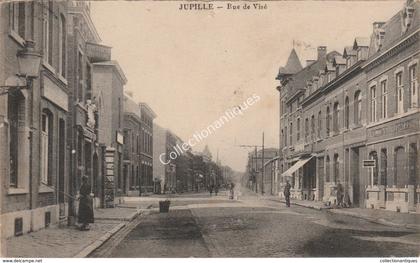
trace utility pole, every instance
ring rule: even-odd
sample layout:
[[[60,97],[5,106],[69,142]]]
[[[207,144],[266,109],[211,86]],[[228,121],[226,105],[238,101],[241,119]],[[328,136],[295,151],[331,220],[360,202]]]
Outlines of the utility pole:
[[[262,178],[261,190],[261,194],[264,195],[264,174],[265,170],[264,163],[264,131],[262,134],[262,174],[261,178]]]
[[[257,146],[255,146],[255,152],[254,156],[255,160],[255,171],[254,169],[255,176],[254,174],[255,182],[255,190],[256,194],[258,192],[257,188],[258,182],[257,177],[258,165],[257,160],[258,162],[257,150]]]

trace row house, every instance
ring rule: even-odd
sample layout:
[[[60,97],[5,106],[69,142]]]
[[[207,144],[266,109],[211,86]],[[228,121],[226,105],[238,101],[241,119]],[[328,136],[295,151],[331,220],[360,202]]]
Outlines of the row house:
[[[11,2],[0,5],[0,146],[0,205],[1,237],[5,238],[37,230],[65,219],[67,215],[69,185],[68,176],[68,165],[66,161],[70,154],[67,147],[67,114],[69,110],[68,98],[69,90],[67,76],[66,34],[67,26],[67,6],[65,2],[40,1],[27,1],[23,2]]]
[[[123,187],[128,195],[133,196],[137,196],[147,192],[156,192],[160,193],[160,179],[153,177],[153,121],[156,115],[150,107],[145,103],[136,103],[133,98],[131,92],[128,92],[124,99],[124,156],[123,179]]]
[[[247,169],[247,173],[249,174],[249,178],[248,187],[254,191],[264,193],[273,194],[277,193],[277,179],[275,167],[276,167],[279,152],[277,148],[264,148],[264,158],[263,155],[263,150],[258,150],[253,151],[248,154]],[[264,175],[262,175],[262,168],[264,164]]]
[[[155,112],[149,107],[147,103],[141,102],[139,104],[141,117],[140,120],[140,157],[140,168],[141,174],[139,179],[140,187],[140,192],[153,192],[156,187],[160,184],[159,180],[153,178],[153,121],[157,116]]]
[[[408,0],[403,9],[386,22],[374,22],[371,38],[355,38],[352,46],[345,47],[341,55],[337,52],[328,53],[324,60],[320,54],[324,47],[318,48],[318,60],[301,69],[281,68],[278,75],[281,109],[280,125],[281,129],[280,148],[283,154],[278,164],[282,175],[279,181],[292,180],[292,197],[300,199],[319,200],[336,203],[337,187],[340,183],[344,190],[344,202],[349,205],[360,207],[379,208],[405,212],[416,209],[418,201],[418,176],[419,120],[417,72],[419,21],[418,17],[419,4]],[[293,51],[287,64],[300,64]],[[363,166],[364,160],[373,160],[373,167]]]

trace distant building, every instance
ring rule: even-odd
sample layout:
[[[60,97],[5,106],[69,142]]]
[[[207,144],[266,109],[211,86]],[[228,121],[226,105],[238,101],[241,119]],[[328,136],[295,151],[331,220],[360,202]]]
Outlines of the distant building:
[[[261,193],[262,189],[261,185],[264,184],[263,188],[264,192],[269,194],[273,193],[273,189],[278,187],[274,183],[276,179],[274,178],[272,173],[272,169],[275,164],[272,160],[277,157],[279,152],[277,148],[265,148],[264,151],[264,160],[262,154],[263,150],[258,150],[257,152],[253,151],[248,154],[248,159],[247,170],[249,177],[248,187],[253,190]],[[263,163],[265,164],[264,175],[262,177],[262,170]]]

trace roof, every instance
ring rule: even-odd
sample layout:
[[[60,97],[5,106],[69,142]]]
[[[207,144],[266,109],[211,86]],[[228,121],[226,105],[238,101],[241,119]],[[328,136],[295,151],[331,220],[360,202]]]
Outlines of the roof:
[[[302,68],[302,66],[295,50],[296,49],[292,49],[291,53],[290,53],[286,64],[284,67],[280,67],[279,71],[279,75],[290,74],[294,74],[301,70]]]
[[[335,69],[333,65],[333,63],[329,62],[327,62],[325,67],[325,71],[335,71]]]
[[[356,49],[356,47],[369,47],[370,45],[370,39],[366,37],[356,37],[354,41],[353,49]]]
[[[336,65],[344,65],[346,64],[346,60],[340,55],[338,55],[334,57],[333,64]]]
[[[156,118],[157,116],[157,115],[151,108],[147,103],[141,102],[140,101],[139,106],[142,108],[146,109],[152,116],[152,118]]]
[[[123,71],[118,62],[114,60],[109,60],[111,61],[101,62],[93,63],[93,65],[98,66],[109,66],[114,67],[114,68],[122,80],[123,84],[125,85],[127,83],[127,79]]]
[[[383,41],[381,47],[380,51],[377,52],[375,48],[375,37],[376,37],[374,33],[371,34],[370,48],[369,57],[375,56],[384,53],[386,50],[394,45],[405,37],[413,33],[414,31],[419,30],[420,22],[420,1],[412,1],[407,5],[414,9],[412,20],[412,22],[405,32],[404,30],[403,23],[404,16],[405,6],[385,23],[381,28],[385,32]]]
[[[129,113],[133,114],[139,118],[140,118],[140,109],[138,105],[134,100],[129,94],[124,94],[124,101],[123,105],[124,107],[124,111],[125,113]]]
[[[344,48],[343,55],[344,58],[348,56],[356,56],[357,54],[356,50],[353,49],[353,46],[347,46]]]

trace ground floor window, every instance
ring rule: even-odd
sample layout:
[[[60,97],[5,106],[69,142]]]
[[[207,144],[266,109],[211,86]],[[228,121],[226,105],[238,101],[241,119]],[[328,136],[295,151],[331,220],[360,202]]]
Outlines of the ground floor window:
[[[375,167],[371,167],[370,170],[369,185],[378,185],[378,156],[376,151],[373,151],[369,153],[369,159],[375,161]]]
[[[411,143],[409,149],[409,185],[417,185],[417,161],[418,157],[417,152],[417,144],[415,143]]]

